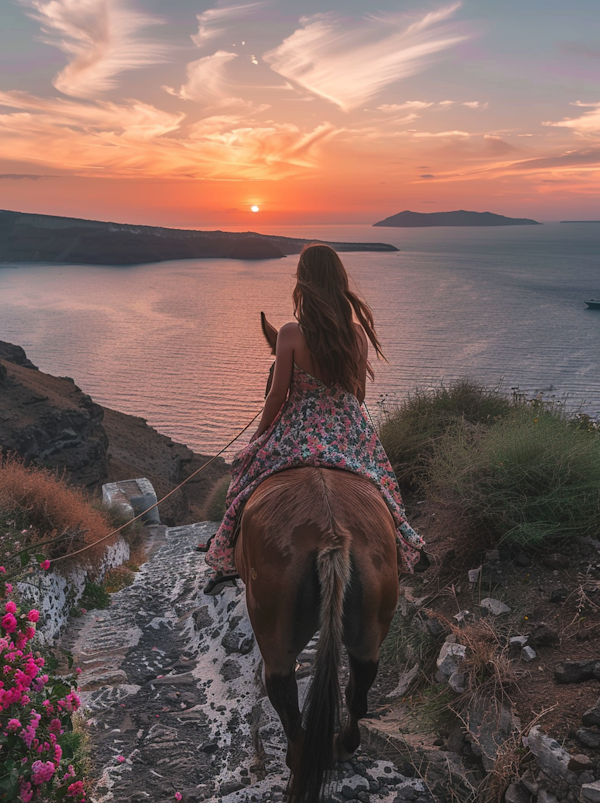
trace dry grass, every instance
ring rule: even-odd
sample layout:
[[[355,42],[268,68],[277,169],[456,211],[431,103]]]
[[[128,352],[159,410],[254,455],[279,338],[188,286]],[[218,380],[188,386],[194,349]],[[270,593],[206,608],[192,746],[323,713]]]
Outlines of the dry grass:
[[[101,557],[110,539],[93,548],[99,540],[106,537],[112,528],[108,516],[101,511],[93,507],[83,491],[68,485],[49,470],[33,466],[25,466],[22,460],[11,456],[4,458],[0,466],[0,510],[4,518],[12,517],[15,532],[19,532],[19,544],[11,543],[14,552],[51,541],[44,546],[43,551],[50,559],[60,557],[85,546],[92,546],[78,557],[80,562],[85,564],[96,563]],[[16,527],[22,527],[24,531],[19,531]]]

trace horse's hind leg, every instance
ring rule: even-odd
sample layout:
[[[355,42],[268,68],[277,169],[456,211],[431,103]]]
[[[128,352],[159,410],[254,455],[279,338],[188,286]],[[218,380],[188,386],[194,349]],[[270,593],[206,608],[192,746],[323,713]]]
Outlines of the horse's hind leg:
[[[349,716],[347,721],[336,740],[336,751],[338,759],[344,761],[349,759],[355,752],[360,744],[359,720],[366,716],[368,709],[367,695],[376,678],[379,662],[378,660],[362,660],[349,653],[349,663],[350,673],[349,680],[345,693]]]
[[[295,673],[295,660],[288,674],[271,673],[265,664],[265,684],[269,698],[281,720],[288,742],[288,749],[286,759],[287,766],[291,769],[293,761],[292,756],[292,751],[301,733],[301,714],[298,702],[298,691]]]

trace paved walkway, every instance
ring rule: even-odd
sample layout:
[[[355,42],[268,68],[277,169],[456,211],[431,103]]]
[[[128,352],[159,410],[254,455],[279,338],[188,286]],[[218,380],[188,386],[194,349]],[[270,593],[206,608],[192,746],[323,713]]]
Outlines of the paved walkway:
[[[135,577],[135,584],[113,595],[110,610],[89,612],[70,630],[68,646],[82,671],[81,680],[98,780],[92,799],[95,803],[173,802],[176,791],[182,794],[183,802],[246,803],[282,800],[288,773],[284,763],[285,744],[280,724],[267,698],[261,678],[261,659],[248,621],[242,589],[229,589],[214,599],[202,595],[206,571],[203,556],[194,550],[197,543],[215,531],[213,522],[174,528],[151,527],[150,557]],[[402,777],[389,761],[381,761],[367,751],[340,767],[331,800],[377,803],[426,800],[420,781]],[[308,668],[315,651],[311,644],[300,660]]]

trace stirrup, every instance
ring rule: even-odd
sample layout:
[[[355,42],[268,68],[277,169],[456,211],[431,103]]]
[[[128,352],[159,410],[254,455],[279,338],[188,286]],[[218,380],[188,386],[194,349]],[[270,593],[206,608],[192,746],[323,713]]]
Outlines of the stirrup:
[[[213,533],[206,542],[207,543],[201,543],[196,547],[196,551],[199,552],[204,553],[208,552],[209,549],[212,541],[216,534],[217,533]]]
[[[236,579],[240,579],[238,574],[234,574],[232,575],[217,575],[206,584],[203,591],[205,595],[215,596],[221,593],[225,587],[237,587]]]

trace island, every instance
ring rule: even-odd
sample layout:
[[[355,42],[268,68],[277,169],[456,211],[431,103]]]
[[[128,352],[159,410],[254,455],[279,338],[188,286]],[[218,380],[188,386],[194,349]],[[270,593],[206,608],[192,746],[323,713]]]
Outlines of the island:
[[[502,226],[525,225],[543,225],[537,221],[524,218],[512,218],[488,212],[475,212],[462,210],[446,212],[420,213],[407,210],[373,224],[376,227],[424,227],[447,226]]]
[[[126,265],[185,259],[220,258],[255,260],[278,258],[300,252],[305,244],[316,242],[322,242],[341,252],[358,251],[399,251],[395,246],[383,243],[354,243],[322,241],[318,238],[293,238],[249,232],[201,231],[116,223],[0,210],[0,263],[56,263],[110,265]]]

